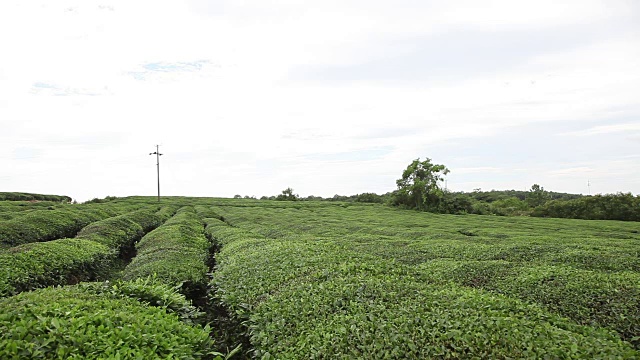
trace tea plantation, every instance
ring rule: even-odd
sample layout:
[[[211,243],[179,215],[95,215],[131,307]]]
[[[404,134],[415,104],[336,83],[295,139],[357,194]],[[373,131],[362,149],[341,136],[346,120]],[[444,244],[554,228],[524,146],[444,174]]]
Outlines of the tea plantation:
[[[91,204],[74,205],[52,202],[0,201],[0,359],[45,358],[170,358],[347,359],[465,358],[640,359],[640,223],[629,222],[466,215],[440,215],[360,203],[171,197],[167,198],[131,197]]]

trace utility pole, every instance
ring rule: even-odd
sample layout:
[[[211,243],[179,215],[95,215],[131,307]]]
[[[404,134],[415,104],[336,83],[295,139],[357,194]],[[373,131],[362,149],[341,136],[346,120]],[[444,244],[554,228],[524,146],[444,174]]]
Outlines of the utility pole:
[[[158,201],[159,203],[160,201],[160,187],[159,168],[159,156],[164,155],[159,152],[159,145],[156,145],[156,151],[152,153],[148,154],[151,155],[155,154],[157,158],[157,187],[158,195],[157,193]]]
[[[591,195],[590,190],[590,180],[588,180],[588,194]]]

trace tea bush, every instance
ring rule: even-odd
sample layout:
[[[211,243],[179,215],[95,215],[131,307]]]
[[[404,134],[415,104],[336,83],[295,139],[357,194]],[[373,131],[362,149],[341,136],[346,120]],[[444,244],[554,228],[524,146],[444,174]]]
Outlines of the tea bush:
[[[77,287],[49,288],[20,294],[10,298],[0,299],[0,343],[0,358],[7,359],[32,358],[59,359],[135,358],[140,359],[163,358],[188,359],[222,357],[213,351],[208,327],[193,326],[184,322],[168,306],[151,304],[145,301],[138,301],[139,294],[155,293],[157,298],[163,298],[162,292],[168,293],[168,297],[176,297],[169,288],[129,292],[132,286],[122,283],[111,287],[102,285]]]
[[[222,220],[222,218],[218,213],[213,210],[211,206],[199,205],[195,205],[194,208],[199,217],[202,219],[212,218]]]
[[[49,195],[29,193],[13,192],[0,192],[0,201],[34,201],[32,200],[40,201],[63,202],[71,202],[72,199],[68,196],[58,195]]]
[[[235,227],[228,227],[211,219],[205,231],[221,247],[212,281],[212,301],[220,301],[246,325],[258,356],[281,358],[324,357],[352,358],[369,356],[384,358],[476,357],[495,358],[637,358],[639,330],[638,224],[616,222],[423,214],[380,207],[303,206],[299,207],[233,206],[221,202],[214,210]],[[423,335],[432,340],[423,343]]]
[[[60,239],[48,242],[27,244],[12,248],[4,253],[0,253],[0,296],[6,296],[21,292],[51,285],[65,284],[96,280],[108,272],[116,256],[116,252],[101,244],[92,241],[81,239]]]
[[[85,227],[78,233],[77,238],[91,240],[105,245],[112,249],[116,249],[120,250],[128,246],[132,246],[135,242],[141,238],[146,229],[150,229],[158,225],[162,222],[162,217],[154,212],[154,210],[143,209],[129,213],[106,219],[101,221],[95,222]]]
[[[169,285],[181,285],[185,293],[191,295],[195,292],[202,291],[206,288],[208,268],[206,264],[211,244],[203,235],[203,224],[192,207],[183,207],[171,218],[161,226],[149,233],[136,244],[137,255],[133,260],[124,270],[122,274],[123,279],[131,279],[142,278],[153,275],[159,280]]]
[[[85,226],[92,222],[107,218],[114,215],[113,213],[97,208],[90,208],[86,207],[79,209],[74,209],[67,207],[53,210],[37,210],[28,212],[21,216],[6,221],[0,222],[0,243],[10,246],[14,246],[26,243],[47,241],[60,238],[69,237],[73,237]]]
[[[133,246],[135,242],[145,233],[141,224],[148,228],[160,223],[162,218],[151,210],[143,209],[127,214],[118,216],[95,222],[82,229],[76,238],[54,240],[47,242],[25,244],[4,250],[0,255],[0,272],[3,276],[0,280],[0,296],[6,296],[20,292],[50,285],[72,284],[82,281],[101,279],[106,275],[120,254]]]
[[[217,241],[225,244],[218,256],[218,266],[211,283],[213,301],[220,301],[229,307],[232,313],[248,326],[247,331],[255,348],[255,356],[265,358],[422,358],[445,357],[525,358],[564,357],[582,358],[615,356],[626,357],[638,356],[631,346],[612,333],[605,330],[579,325],[548,312],[541,307],[502,296],[456,286],[449,283],[428,285],[419,277],[420,273],[411,267],[356,251],[343,243],[302,237],[285,237],[279,240],[265,239],[254,233],[250,238],[247,231],[219,226],[206,228]]]

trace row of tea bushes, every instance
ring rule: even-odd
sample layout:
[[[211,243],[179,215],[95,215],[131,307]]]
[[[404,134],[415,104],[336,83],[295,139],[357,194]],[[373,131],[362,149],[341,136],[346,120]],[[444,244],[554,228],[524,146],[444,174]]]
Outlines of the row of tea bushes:
[[[554,314],[569,318],[579,324],[603,327],[617,332],[622,338],[640,348],[640,258],[637,250],[639,225],[627,222],[523,218],[507,218],[487,216],[459,216],[426,214],[380,208],[373,212],[363,208],[309,208],[280,210],[235,208],[230,206],[219,209],[231,223],[276,239],[287,234],[302,234],[339,241],[358,252],[383,257],[414,268],[425,283],[444,285],[449,283],[485,290],[542,306]]]
[[[115,251],[102,244],[83,239],[60,239],[48,242],[27,244],[12,248],[5,253],[0,254],[0,296],[6,296],[46,286],[74,283],[81,281],[89,281],[103,277],[107,274],[117,255]]]
[[[28,213],[35,210],[51,210],[66,206],[61,204],[53,202],[45,201],[40,202],[18,201],[0,201],[0,221],[3,221],[12,219]]]
[[[91,283],[59,288],[48,288],[20,294],[0,301],[0,359],[42,358],[47,359],[153,359],[160,358],[183,359],[223,359],[222,355],[213,350],[213,343],[209,336],[210,328],[192,324],[190,320],[197,311],[182,295],[166,285],[141,280],[136,282]]]
[[[44,201],[59,202],[57,203],[63,202],[67,203],[73,201],[69,196],[59,195],[51,195],[30,193],[12,192],[0,192],[0,201]]]
[[[132,246],[147,232],[163,223],[166,219],[167,215],[164,210],[154,207],[135,211],[126,214],[109,218],[101,221],[95,222],[85,227],[78,233],[77,238],[91,240],[107,246],[111,249],[115,249],[121,252],[127,248]]]
[[[6,296],[28,290],[51,285],[72,284],[81,281],[88,281],[100,278],[108,272],[120,253],[133,246],[135,242],[143,236],[146,229],[159,225],[167,214],[163,214],[155,208],[145,209],[95,222],[84,228],[76,238],[70,239],[60,239],[47,242],[25,244],[7,249],[0,255],[0,296]]]
[[[507,262],[502,260],[480,261],[465,261],[437,260],[420,265],[422,277],[426,282],[443,284],[451,281],[461,285],[479,288],[542,305],[553,312],[569,318],[581,324],[605,327],[617,331],[622,338],[640,348],[640,305],[637,301],[640,297],[640,274],[633,272],[599,272],[580,269],[564,265],[551,265]]]
[[[14,246],[34,242],[42,242],[67,237],[73,237],[84,227],[93,222],[107,218],[115,215],[115,212],[105,208],[84,206],[80,208],[69,206],[50,210],[40,210],[30,211],[21,216],[0,222],[0,243],[6,246]]]
[[[254,356],[265,359],[276,358],[444,358],[634,358],[640,355],[632,346],[608,330],[580,325],[552,313],[540,306],[504,296],[453,284],[426,284],[417,268],[365,252],[347,242],[302,235],[267,239],[253,232],[222,225],[210,219],[206,232],[222,246],[217,256],[217,266],[210,284],[212,301],[224,304],[237,320],[247,325],[246,331],[255,349]]]
[[[194,208],[196,212],[201,219],[205,219],[210,218],[222,220],[224,219],[215,211],[214,210],[212,206],[200,205],[195,205]]]
[[[122,278],[127,280],[155,276],[160,281],[173,286],[181,285],[183,293],[192,296],[205,290],[207,283],[207,273],[209,269],[206,264],[209,256],[209,249],[211,245],[202,233],[204,228],[202,222],[192,207],[183,207],[171,218],[161,226],[145,235],[136,245],[137,255],[122,273]]]

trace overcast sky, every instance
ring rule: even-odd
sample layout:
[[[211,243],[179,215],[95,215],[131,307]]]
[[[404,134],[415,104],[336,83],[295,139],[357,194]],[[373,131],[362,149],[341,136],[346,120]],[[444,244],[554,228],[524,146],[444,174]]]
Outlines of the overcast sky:
[[[274,195],[289,186],[302,196],[394,191],[396,180],[412,159],[428,157],[450,169],[447,185],[450,190],[528,189],[535,182],[549,190],[576,193],[590,193],[640,192],[640,0],[381,1],[377,0],[267,1],[117,1],[101,0],[49,1],[0,1],[0,190],[64,194],[81,201],[101,196],[154,195],[156,191],[155,144],[161,144],[161,182],[163,194],[205,196]]]

